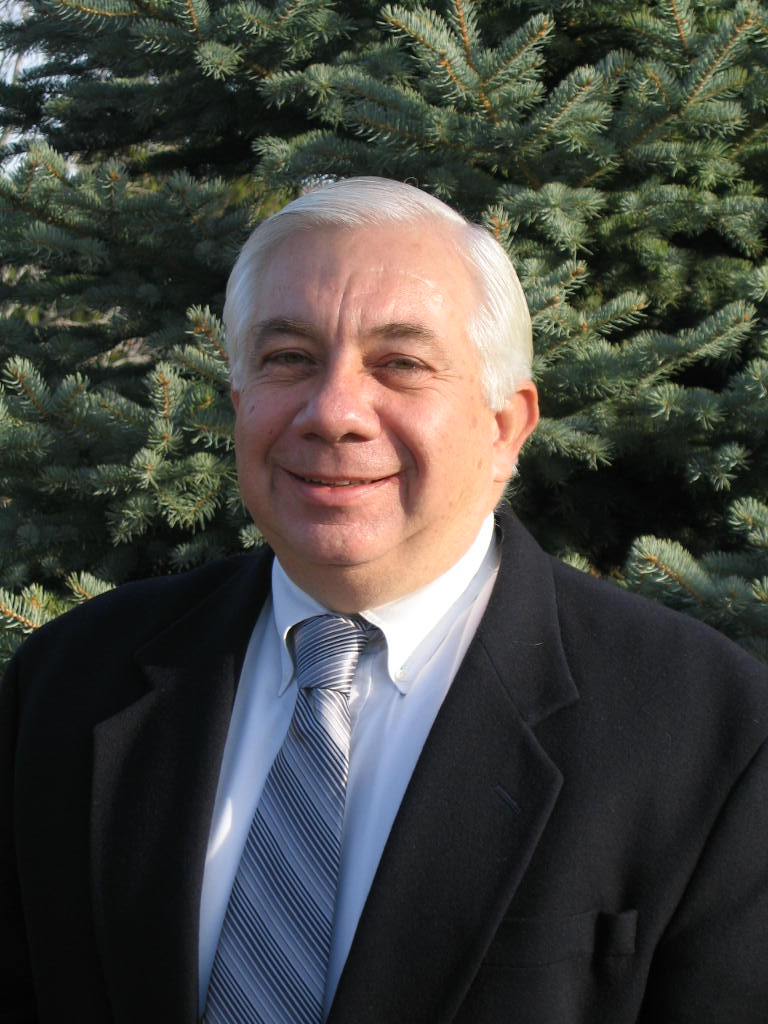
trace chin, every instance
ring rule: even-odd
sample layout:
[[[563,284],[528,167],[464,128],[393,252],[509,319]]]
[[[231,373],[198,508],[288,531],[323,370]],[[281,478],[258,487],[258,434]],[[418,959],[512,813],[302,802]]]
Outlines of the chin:
[[[284,551],[296,563],[302,562],[307,565],[352,568],[365,565],[378,560],[391,547],[380,535],[374,538],[367,536],[358,529],[348,527],[316,526],[305,528],[293,541],[284,535],[272,545],[281,561],[280,550]]]

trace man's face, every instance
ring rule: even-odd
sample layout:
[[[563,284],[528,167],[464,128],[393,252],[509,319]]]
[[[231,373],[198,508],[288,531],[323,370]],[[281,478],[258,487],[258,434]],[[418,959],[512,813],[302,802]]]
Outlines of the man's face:
[[[314,229],[291,236],[275,249],[254,289],[257,322],[253,325],[242,389],[233,392],[237,462],[241,492],[252,517],[294,581],[336,611],[354,611],[401,596],[438,577],[469,548],[483,520],[497,503],[523,440],[535,424],[535,392],[528,382],[503,413],[493,413],[482,397],[480,358],[466,331],[478,298],[475,286],[443,228],[392,226],[358,229]]]

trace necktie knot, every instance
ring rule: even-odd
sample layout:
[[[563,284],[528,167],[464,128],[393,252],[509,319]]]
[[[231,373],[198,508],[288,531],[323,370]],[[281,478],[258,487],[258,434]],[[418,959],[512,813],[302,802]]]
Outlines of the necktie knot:
[[[348,692],[360,655],[377,628],[359,617],[327,614],[306,619],[294,627],[291,633],[294,645],[297,684],[300,689],[333,689]]]

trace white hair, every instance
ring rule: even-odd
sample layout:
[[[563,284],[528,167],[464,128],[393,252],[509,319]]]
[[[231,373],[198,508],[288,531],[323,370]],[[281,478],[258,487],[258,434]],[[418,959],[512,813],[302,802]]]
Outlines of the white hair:
[[[275,246],[300,229],[340,227],[354,229],[393,223],[430,223],[449,227],[448,240],[454,245],[479,289],[480,303],[467,327],[470,338],[477,347],[481,359],[483,392],[490,408],[499,411],[520,382],[530,376],[533,351],[531,320],[523,291],[507,253],[488,230],[469,221],[437,198],[409,184],[377,177],[362,177],[332,181],[304,194],[258,225],[246,242],[234,266],[228,282],[223,317],[225,324],[232,385],[241,388],[245,378],[248,334],[256,320],[253,286]]]

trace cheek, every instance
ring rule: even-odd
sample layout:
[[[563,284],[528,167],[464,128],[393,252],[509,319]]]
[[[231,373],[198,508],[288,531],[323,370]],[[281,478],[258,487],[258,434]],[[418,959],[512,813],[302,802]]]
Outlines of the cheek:
[[[407,430],[403,428],[399,433],[399,440],[410,452],[415,462],[425,471],[439,474],[440,482],[447,485],[469,465],[474,465],[479,449],[479,433],[476,419],[471,420],[455,409],[442,409],[434,410],[422,409],[418,416],[409,421]]]
[[[288,414],[276,404],[265,400],[263,396],[251,395],[241,400],[235,423],[235,444],[242,449],[252,450],[266,450],[280,436],[284,429],[284,425],[289,419]]]

